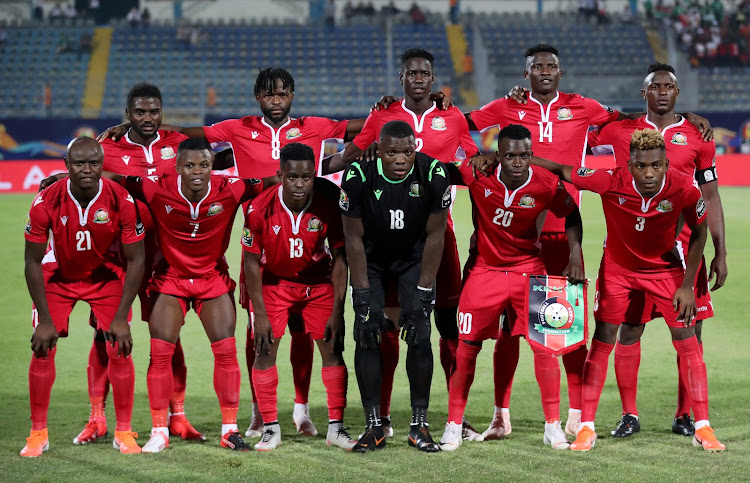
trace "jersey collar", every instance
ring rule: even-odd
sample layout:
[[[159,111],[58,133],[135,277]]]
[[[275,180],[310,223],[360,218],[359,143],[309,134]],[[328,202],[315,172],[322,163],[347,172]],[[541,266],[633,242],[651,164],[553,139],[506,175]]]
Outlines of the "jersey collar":
[[[397,184],[401,183],[407,179],[412,173],[414,169],[414,164],[405,178],[401,180],[391,180],[383,173],[382,162],[381,158],[377,158],[377,167],[379,175],[388,182],[392,184]],[[416,165],[416,158],[414,163]]]
[[[312,202],[313,196],[313,192],[311,192],[308,201],[303,209],[299,213],[297,217],[295,218],[292,211],[286,206],[283,200],[283,193],[282,186],[279,186],[278,191],[278,197],[281,205],[289,216],[292,228],[292,232],[295,236],[299,233],[299,229],[301,221],[304,215]]]
[[[154,160],[153,156],[152,147],[161,139],[160,136],[159,130],[157,130],[157,134],[154,140],[150,143],[148,147],[141,144],[135,142],[130,139],[129,135],[131,128],[130,128],[124,137],[125,137],[126,142],[132,145],[140,147],[143,150],[146,160],[149,164],[153,164]]]
[[[530,92],[528,98],[532,101],[539,105],[541,113],[541,122],[549,122],[550,111],[551,107],[559,98],[560,93],[558,91],[553,99],[549,103],[546,107],[538,100],[533,97],[533,93]]]
[[[503,186],[505,190],[504,197],[504,207],[506,208],[510,207],[513,203],[515,195],[522,189],[524,188],[531,182],[533,174],[533,170],[531,166],[529,166],[529,174],[527,179],[525,183],[515,190],[510,193],[508,189],[501,179],[501,170],[499,169],[496,170],[496,177],[498,182]]]
[[[416,133],[422,133],[424,121],[429,113],[436,109],[436,104],[433,100],[432,106],[423,113],[421,117],[418,117],[414,112],[407,108],[404,100],[401,101],[401,105],[404,111],[408,113],[412,116],[414,128]]]
[[[71,181],[68,177],[66,186],[68,194],[74,203],[76,205],[79,217],[79,222],[80,226],[84,226],[87,224],[88,214],[90,209],[94,204],[102,193],[103,183],[102,179],[100,177],[99,184],[99,188],[97,193],[88,204],[85,210],[83,210],[79,202],[73,195],[70,188]]]
[[[647,200],[643,196],[638,190],[635,183],[635,179],[632,179],[632,184],[633,188],[637,195],[641,198],[642,202],[641,206],[641,210],[643,213],[647,213],[650,205],[651,201],[658,197],[663,190],[666,184],[667,178],[666,172],[663,181],[659,191],[653,196]]]
[[[663,130],[659,130],[655,123],[654,123],[648,119],[648,114],[644,118],[645,123],[653,127],[654,130],[659,131],[664,138],[666,131],[672,128],[680,126],[684,124],[685,120],[684,116],[679,116],[680,120],[677,122],[666,126]]]
[[[191,215],[191,219],[196,220],[199,215],[200,206],[203,201],[207,199],[211,192],[211,180],[209,180],[207,192],[205,196],[194,206],[184,195],[181,188],[181,176],[177,175],[177,184],[178,192],[183,199],[188,203],[190,210]]]
[[[280,133],[282,129],[289,125],[292,121],[292,117],[289,116],[286,122],[279,127],[278,129],[274,129],[271,125],[267,123],[264,117],[260,117],[261,123],[268,127],[271,132],[272,141],[271,143],[272,149],[280,149]]]

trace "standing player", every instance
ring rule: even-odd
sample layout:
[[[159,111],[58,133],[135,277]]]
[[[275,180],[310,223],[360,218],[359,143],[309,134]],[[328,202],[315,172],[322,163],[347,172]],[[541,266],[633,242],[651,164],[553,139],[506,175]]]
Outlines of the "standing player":
[[[104,333],[108,341],[105,348],[108,359],[108,378],[112,382],[117,423],[113,446],[122,453],[140,453],[141,449],[135,441],[137,434],[130,429],[134,393],[135,373],[131,356],[132,342],[128,320],[128,314],[144,272],[143,231],[133,199],[123,188],[109,180],[101,179],[103,151],[93,138],[77,138],[70,143],[65,160],[70,175],[69,179],[60,181],[37,195],[32,205],[26,227],[25,271],[28,288],[34,304],[33,316],[34,332],[31,341],[33,354],[29,370],[29,381],[32,429],[20,456],[38,457],[49,448],[47,417],[51,390],[55,379],[55,361],[57,338],[67,336],[70,313],[77,301],[87,301],[96,317],[97,329]],[[118,255],[110,248],[121,244],[127,264],[122,266]],[[48,236],[50,249],[47,253]]]
[[[201,319],[214,355],[214,384],[222,414],[221,446],[243,451],[250,449],[238,432],[236,422],[240,389],[240,371],[236,356],[235,327],[235,309],[232,295],[235,285],[229,276],[224,254],[229,244],[232,223],[239,205],[260,193],[263,185],[256,179],[229,178],[212,174],[212,159],[210,149],[206,141],[189,139],[180,143],[176,158],[176,174],[144,178],[112,176],[122,182],[130,192],[148,206],[153,217],[163,258],[154,269],[149,288],[155,299],[149,321],[151,340],[151,359],[147,376],[148,389],[153,425],[149,442],[143,448],[143,452],[152,453],[163,451],[169,444],[168,420],[169,400],[173,390],[172,358],[186,312],[192,306]],[[279,179],[273,177],[271,184]]]
[[[350,450],[355,444],[343,426],[348,376],[347,369],[342,356],[344,331],[344,299],[347,288],[347,268],[341,217],[337,205],[340,190],[331,181],[315,177],[315,160],[313,150],[304,144],[292,143],[281,148],[279,174],[281,182],[277,189],[269,189],[254,200],[248,209],[242,241],[246,254],[244,258],[247,290],[254,307],[255,359],[252,376],[258,402],[265,426],[261,441],[254,446],[259,450],[272,450],[282,443],[277,414],[277,396],[278,374],[276,362],[279,341],[285,331],[289,314],[295,314],[304,321],[306,332],[310,333],[317,344],[322,358],[322,377],[328,396],[329,423],[327,437],[327,444]]]
[[[701,336],[702,321],[713,316],[713,308],[708,289],[710,280],[716,275],[713,291],[723,286],[727,276],[725,233],[723,210],[719,193],[715,162],[715,145],[713,141],[703,142],[700,131],[675,112],[675,106],[679,92],[679,85],[672,66],[664,64],[655,64],[650,67],[641,92],[647,103],[647,115],[636,120],[628,120],[609,124],[590,135],[589,145],[612,145],[617,166],[626,168],[629,157],[629,141],[635,129],[655,129],[660,131],[665,140],[667,158],[672,169],[694,177],[701,189],[707,207],[707,222],[715,249],[715,255],[708,272],[704,259],[701,264],[695,286],[697,309],[695,331],[700,350],[703,351]],[[627,437],[640,430],[636,401],[638,369],[640,364],[640,342],[624,346],[621,341],[615,346],[615,370],[623,406],[623,417],[612,435],[616,437]],[[690,417],[690,401],[685,382],[679,378],[678,391],[678,404],[672,427],[673,432],[687,436],[694,435],[694,425]],[[690,235],[690,229],[686,224],[678,237],[678,244],[686,258]],[[648,319],[652,318],[652,307],[647,307],[644,316]],[[678,376],[683,361],[678,355]]]
[[[263,115],[226,120],[210,126],[190,127],[162,126],[177,131],[191,138],[206,139],[210,142],[231,142],[238,175],[247,178],[261,178],[275,175],[278,169],[281,147],[294,141],[309,145],[315,153],[316,169],[320,170],[319,162],[324,141],[328,139],[351,140],[361,129],[365,119],[340,121],[319,117],[289,117],[294,97],[295,81],[289,72],[282,68],[265,68],[258,74],[254,88],[254,94]],[[312,369],[313,347],[312,337],[305,333],[302,321],[294,316],[289,322],[291,338],[290,355],[296,395],[293,418],[300,435],[316,436],[317,430],[310,418],[307,404]],[[251,326],[252,314],[247,295],[244,290],[244,263],[240,276],[240,304],[247,309],[249,318],[247,329],[246,360],[250,375],[255,357]],[[246,433],[247,437],[259,437],[263,423],[255,401],[253,407],[253,419]],[[120,137],[130,125],[124,124],[103,132],[102,137]]]
[[[427,419],[433,364],[430,336],[431,329],[430,316],[435,299],[435,279],[443,249],[448,209],[451,202],[451,191],[444,166],[439,161],[417,152],[414,130],[404,121],[389,121],[381,130],[377,161],[364,164],[354,163],[345,171],[339,204],[343,215],[343,224],[350,269],[354,310],[355,368],[367,423],[365,432],[353,448],[355,452],[373,451],[386,446],[380,411],[382,357],[378,347],[381,341],[385,288],[392,282],[397,284],[402,313],[399,322],[402,329],[401,337],[408,345],[406,367],[410,383],[412,414],[408,443],[422,451],[431,452],[439,451],[428,430]]]
[[[687,386],[697,421],[693,444],[711,452],[724,450],[725,446],[716,439],[708,419],[708,394],[706,368],[696,337],[693,318],[696,312],[696,303],[692,285],[700,266],[707,233],[705,203],[691,176],[669,169],[664,140],[658,130],[636,130],[632,135],[628,168],[619,167],[609,171],[580,168],[574,172],[573,168],[544,160],[538,162],[581,189],[587,189],[600,194],[607,227],[606,243],[597,281],[594,312],[596,329],[584,369],[582,397],[582,421],[571,451],[590,451],[597,439],[594,422],[597,407],[606,378],[609,355],[614,348],[619,327],[623,345],[632,345],[641,339],[644,307],[651,301],[664,317],[672,336],[672,342],[682,360],[681,375]],[[682,222],[692,227],[687,255],[684,260],[674,243]]]
[[[581,249],[582,225],[577,205],[556,176],[544,169],[529,167],[532,154],[531,132],[523,126],[510,124],[499,132],[497,158],[500,164],[495,176],[475,179],[470,166],[464,162],[459,169],[461,177],[468,186],[472,202],[475,227],[473,255],[467,266],[459,307],[459,344],[455,371],[449,384],[449,417],[441,443],[441,450],[455,451],[462,442],[462,420],[470,388],[474,378],[477,357],[484,340],[497,337],[500,317],[506,309],[512,336],[519,336],[525,333],[528,291],[528,274],[544,275],[545,269],[538,242],[542,222],[548,210],[564,220],[570,255],[562,274],[576,283],[584,279]],[[543,441],[557,451],[567,449],[569,444],[559,422],[559,386],[549,382],[541,367],[535,367],[546,420]],[[547,359],[540,349],[535,351],[534,362]]]
[[[410,123],[415,133],[416,151],[446,162],[453,161],[461,148],[461,156],[470,157],[476,154],[478,150],[470,134],[466,119],[459,109],[454,106],[442,111],[429,97],[434,78],[433,65],[435,56],[422,49],[409,49],[402,54],[399,79],[404,89],[404,100],[392,103],[387,109],[374,110],[367,119],[361,131],[346,148],[342,156],[342,162],[349,164],[362,154],[372,143],[377,141],[383,126],[389,121],[398,120]],[[461,271],[452,220],[449,215],[444,248],[436,283],[435,323],[440,335],[440,360],[448,383],[455,359],[458,342],[457,309],[461,288]],[[390,401],[394,375],[399,358],[397,332],[385,330],[380,348],[383,355],[383,373],[381,411],[387,436],[392,436],[390,413]],[[468,439],[482,439],[480,435],[466,424]]]

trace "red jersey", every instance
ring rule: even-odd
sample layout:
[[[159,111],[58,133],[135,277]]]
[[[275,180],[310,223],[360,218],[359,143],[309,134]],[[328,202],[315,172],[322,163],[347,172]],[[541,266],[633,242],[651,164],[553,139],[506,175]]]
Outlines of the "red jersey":
[[[600,194],[607,227],[607,235],[604,248],[605,257],[609,257],[615,264],[631,272],[636,271],[646,276],[663,277],[665,273],[673,271],[679,273],[683,271],[682,255],[676,248],[675,240],[683,221],[691,227],[705,219],[706,207],[700,191],[691,177],[674,170],[668,170],[658,193],[647,200],[637,191],[634,179],[626,167],[609,170],[582,168],[572,173],[572,182],[580,189],[586,189]]]
[[[522,125],[531,131],[534,155],[560,163],[577,167],[585,164],[585,151],[589,126],[600,125],[615,121],[619,116],[619,112],[613,110],[592,99],[585,98],[577,94],[558,92],[555,98],[549,104],[543,105],[529,93],[527,105],[522,105],[513,100],[503,98],[495,100],[477,110],[471,112],[471,117],[478,128],[482,130],[495,125],[502,127],[512,124]],[[546,220],[543,232],[564,233],[564,220],[550,215]],[[580,195],[574,187],[568,186],[568,190],[580,204]]]
[[[166,174],[160,177],[136,178],[124,178],[123,183],[132,194],[147,204],[155,223],[158,241],[164,257],[155,270],[168,276],[181,278],[206,277],[216,270],[225,271],[227,266],[223,256],[229,244],[232,226],[238,206],[262,192],[262,181],[255,179],[245,179],[211,175],[207,195],[194,205],[182,193],[180,175]]]
[[[288,118],[287,122],[277,129],[270,126],[262,116],[247,116],[239,119],[230,119],[203,128],[207,139],[211,143],[225,141],[231,143],[238,174],[243,177],[261,178],[274,176],[279,168],[280,149],[287,144],[297,142],[307,145],[313,149],[317,169],[319,169],[324,140],[337,139],[342,143],[345,136],[348,121],[338,121],[321,117]]]
[[[464,152],[463,158],[474,156],[478,151],[476,144],[470,134],[468,124],[462,112],[457,107],[452,107],[446,110],[438,110],[435,103],[420,117],[406,107],[405,100],[391,104],[388,108],[372,112],[367,118],[361,132],[352,140],[360,149],[364,150],[371,144],[379,140],[381,128],[388,122],[396,120],[403,121],[411,125],[415,132],[416,150],[443,162],[450,162],[456,160],[458,149],[462,148]]]
[[[25,231],[25,240],[36,243],[47,243],[50,234],[50,249],[44,257],[43,264],[53,266],[63,280],[83,280],[103,271],[120,274],[124,268],[116,252],[109,249],[117,240],[128,245],[143,240],[144,229],[138,219],[137,212],[133,198],[124,188],[107,179],[100,179],[98,194],[83,208],[70,192],[70,178],[57,182],[37,195],[32,204]]]
[[[117,141],[112,141],[109,137],[101,142],[104,152],[104,159],[103,166],[104,170],[125,176],[137,176],[141,177],[154,176],[160,176],[166,173],[174,173],[176,164],[176,154],[180,143],[188,137],[176,132],[158,130],[155,140],[147,147],[129,140],[129,131]]]
[[[541,256],[541,246],[538,239],[548,209],[557,216],[564,218],[575,210],[575,201],[566,190],[557,176],[542,168],[530,166],[528,180],[514,191],[509,191],[500,178],[500,169],[498,168],[495,176],[474,178],[471,167],[466,163],[461,163],[460,173],[470,192],[475,230],[473,241],[476,245],[477,263],[516,272],[544,273],[544,265]]]
[[[332,261],[330,250],[344,246],[342,221],[338,206],[340,191],[336,185],[324,178],[316,178],[311,198],[304,210],[295,217],[290,209],[284,203],[282,197],[282,185],[269,189],[253,200],[248,209],[242,240],[243,249],[251,253],[263,254],[262,263],[263,284],[277,284],[283,280],[309,285],[331,283]]]

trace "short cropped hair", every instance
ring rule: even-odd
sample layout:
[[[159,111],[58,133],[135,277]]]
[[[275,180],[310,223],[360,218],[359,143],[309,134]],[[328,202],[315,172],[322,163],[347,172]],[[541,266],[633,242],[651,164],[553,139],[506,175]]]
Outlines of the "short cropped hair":
[[[515,140],[531,139],[531,132],[525,127],[521,125],[509,124],[501,130],[498,134],[498,141],[504,138]]]
[[[527,49],[524,54],[525,57],[529,57],[541,52],[545,52],[553,54],[559,56],[559,52],[557,48],[549,44],[542,43],[533,46]]]
[[[664,63],[660,63],[656,62],[658,63],[651,64],[648,69],[648,74],[650,74],[659,71],[667,71],[673,74],[676,74],[674,68],[670,65]]]
[[[278,67],[268,67],[260,71],[256,79],[254,87],[254,95],[259,96],[261,91],[272,92],[275,88],[276,80],[281,80],[283,89],[289,88],[290,92],[294,92],[295,84],[292,75],[285,69]]]
[[[639,150],[642,151],[649,151],[658,149],[665,152],[665,144],[664,139],[660,132],[652,129],[645,129],[641,130],[637,130],[632,134],[630,144],[630,153],[632,158],[635,151]]]
[[[155,98],[159,100],[160,104],[162,103],[162,95],[160,89],[156,85],[148,83],[138,83],[131,88],[127,97],[127,107],[133,107],[135,98]]]
[[[419,48],[413,48],[405,51],[400,58],[402,70],[408,61],[413,58],[422,58],[430,62],[430,63],[434,68],[434,57],[431,53],[426,50]]]
[[[211,150],[210,145],[206,139],[198,138],[189,138],[184,140],[179,144],[178,149],[177,155],[178,159],[184,151],[198,151],[207,150],[211,155]]]
[[[302,143],[295,142],[285,145],[280,151],[280,167],[282,168],[286,165],[288,161],[309,161],[315,164],[315,157],[312,148]]]
[[[383,126],[380,133],[380,138],[387,136],[392,138],[401,139],[406,138],[410,136],[414,136],[414,132],[411,126],[407,123],[403,121],[390,121]]]

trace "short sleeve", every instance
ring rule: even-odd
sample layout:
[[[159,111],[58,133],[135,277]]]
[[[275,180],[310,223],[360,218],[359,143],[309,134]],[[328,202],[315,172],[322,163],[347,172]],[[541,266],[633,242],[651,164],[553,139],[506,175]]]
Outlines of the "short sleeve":
[[[144,239],[145,230],[139,216],[137,207],[134,199],[132,195],[124,192],[122,198],[117,198],[120,200],[119,213],[120,218],[121,238],[123,244],[130,244],[138,242]],[[116,192],[115,195],[121,194]]]
[[[474,123],[478,129],[482,130],[495,125],[499,125],[502,116],[507,107],[508,100],[501,98],[502,99],[497,99],[489,103],[477,110],[471,111],[470,115]]]
[[[261,193],[264,188],[264,184],[262,180],[255,178],[241,178],[241,183],[235,183],[238,187],[237,189],[241,190],[241,193],[239,197],[239,203],[243,203],[255,197]]]
[[[25,239],[30,242],[35,243],[41,243],[46,244],[48,240],[48,232],[51,227],[51,220],[43,199],[44,191],[37,195],[32,203],[32,206],[28,214],[25,230]]]
[[[345,137],[348,121],[346,120],[340,121],[323,117],[309,117],[304,119],[307,122],[311,122],[321,138],[322,139],[339,139],[343,140]]]
[[[695,178],[699,185],[702,185],[710,182],[717,181],[718,177],[715,164],[716,150],[715,143],[712,139],[710,142],[701,142],[696,162],[696,167]]]
[[[602,104],[595,100],[583,97],[582,100],[589,119],[589,125],[601,126],[617,120],[620,114],[619,112],[609,107]]]
[[[144,178],[133,176],[125,176],[120,180],[120,185],[126,189],[134,198],[148,203],[152,198],[159,180],[159,177],[155,176],[151,176]]]
[[[470,133],[469,127],[465,117],[457,108],[457,121],[459,125],[459,145],[465,154],[466,158],[469,158],[477,154],[479,150],[475,142]],[[449,162],[453,160],[443,160]]]
[[[693,185],[692,187],[684,191],[686,199],[687,198],[683,212],[686,224],[690,227],[693,227],[706,219],[707,207],[698,187]]]
[[[584,167],[580,167],[572,172],[571,181],[574,186],[580,190],[587,190],[601,194],[607,191],[611,185],[613,178],[611,171],[600,169],[593,169]]]
[[[380,117],[379,111],[373,111],[366,119],[362,129],[359,134],[357,134],[352,142],[361,150],[363,151],[373,143],[379,139],[379,135],[380,127],[382,124],[379,119]]]
[[[346,216],[360,218],[361,216],[361,199],[365,181],[366,181],[364,173],[358,162],[354,162],[348,167],[344,173],[340,191],[339,202],[339,208],[341,213]]]
[[[432,160],[428,174],[428,182],[430,194],[430,213],[438,213],[449,208],[452,200],[452,192],[446,168],[439,160]]]
[[[230,119],[208,126],[204,126],[203,129],[207,140],[211,143],[226,141],[232,141],[234,134],[241,126],[241,120],[237,119]]]
[[[611,123],[600,127],[588,133],[588,144],[590,147],[599,146],[613,145],[613,139],[612,141],[614,127],[616,126],[616,123]]]
[[[476,180],[474,176],[472,168],[469,163],[469,159],[462,161],[459,166],[459,172],[463,181],[466,186],[471,186]]]
[[[565,188],[562,182],[558,180],[555,194],[548,206],[548,208],[553,214],[559,218],[563,218],[566,217],[575,211],[576,204],[573,198]]]
[[[244,251],[260,255],[263,249],[262,230],[263,223],[261,210],[252,210],[252,204],[248,209],[248,214],[245,218],[245,222],[241,239],[242,247]]]

